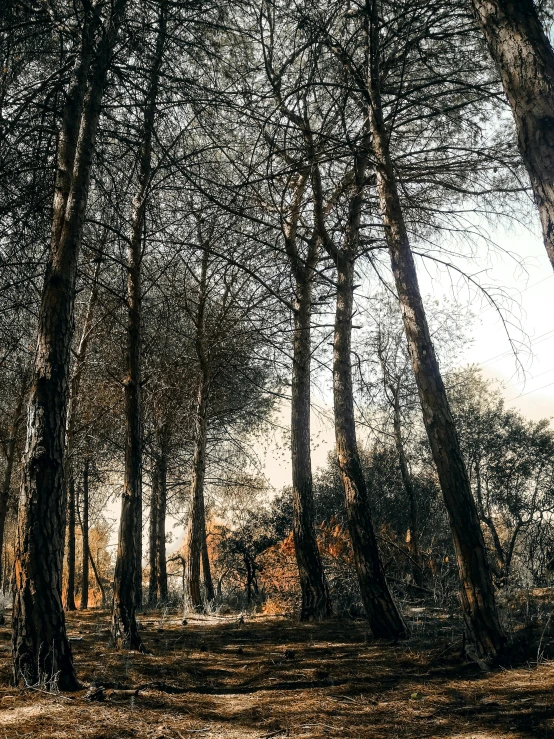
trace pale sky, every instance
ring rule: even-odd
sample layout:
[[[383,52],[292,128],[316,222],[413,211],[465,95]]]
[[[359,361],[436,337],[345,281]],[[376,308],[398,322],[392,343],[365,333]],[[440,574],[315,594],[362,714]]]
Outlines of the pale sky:
[[[514,407],[530,419],[554,418],[554,275],[541,238],[520,227],[508,233],[499,230],[492,233],[491,238],[502,247],[504,253],[488,253],[482,258],[458,261],[458,265],[473,275],[497,297],[512,341],[517,349],[517,358],[510,344],[510,339],[499,314],[476,289],[469,289],[462,278],[431,265],[418,263],[421,292],[428,297],[451,298],[455,294],[457,299],[474,317],[470,325],[469,336],[473,340],[459,364],[481,364],[484,377],[497,380],[505,386],[500,388],[508,407]],[[330,393],[321,398],[316,392],[313,404],[324,412],[312,412],[312,458],[313,470],[326,465],[328,452],[334,448]],[[268,447],[263,459],[265,476],[276,490],[291,483],[290,451],[281,439]],[[283,404],[277,419],[284,427],[289,424],[290,409]],[[510,254],[517,255],[524,265],[518,264]]]

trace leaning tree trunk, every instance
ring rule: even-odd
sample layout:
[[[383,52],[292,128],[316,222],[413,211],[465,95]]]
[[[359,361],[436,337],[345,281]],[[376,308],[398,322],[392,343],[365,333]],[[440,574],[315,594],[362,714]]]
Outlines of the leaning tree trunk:
[[[68,482],[67,517],[68,526],[67,527],[67,568],[66,599],[66,610],[71,611],[76,610],[75,597],[75,582],[76,546],[75,531],[76,527],[75,500],[75,485],[73,476]]]
[[[303,281],[297,279],[297,297],[294,315],[294,336],[291,397],[291,437],[293,496],[293,535],[302,596],[301,613],[301,620],[328,617],[331,613],[331,607],[328,588],[318,547],[315,531],[312,474],[311,468],[310,407],[311,322],[312,288],[311,274]]]
[[[376,2],[371,13],[370,106],[368,112],[371,122],[373,151],[376,164],[378,195],[394,278],[401,307],[406,335],[422,408],[424,421],[451,525],[461,584],[461,603],[469,641],[477,649],[477,659],[495,658],[502,650],[506,642],[497,614],[492,578],[476,506],[443,382],[431,339],[419,288],[415,265],[408,238],[389,148],[389,137],[384,122],[381,102],[378,52],[379,34]]]
[[[150,515],[149,538],[149,581],[148,602],[150,606],[154,606],[158,598],[158,584],[159,580],[158,571],[158,519],[159,505],[158,501],[159,493],[159,484],[158,471],[156,461],[154,461],[152,466],[151,483],[151,496]]]
[[[534,0],[472,0],[474,11],[483,31],[491,54],[499,70],[506,95],[512,109],[517,131],[519,148],[530,179],[541,222],[546,251],[554,269],[554,52],[540,22]]]
[[[21,387],[9,432],[9,437],[6,450],[6,464],[2,486],[0,493],[0,562],[4,547],[4,542],[5,526],[9,502],[13,470],[17,446],[17,435],[21,423],[25,398],[27,390],[27,372],[23,372]],[[4,585],[5,577],[2,573],[2,568],[0,568],[0,583]]]
[[[70,359],[77,264],[89,187],[90,171],[102,99],[113,48],[125,6],[125,0],[116,0],[96,52],[94,63],[90,66],[90,38],[85,44],[66,100],[59,148],[51,248],[42,293],[37,334],[38,338],[29,404],[26,448],[23,463],[16,550],[13,619],[13,643],[14,679],[16,683],[57,685],[64,690],[78,687],[66,632],[61,594],[62,563],[65,526],[64,457]],[[88,37],[89,23],[84,23],[83,38]]]
[[[195,424],[195,440],[193,462],[193,472],[191,490],[191,506],[187,536],[186,547],[187,555],[186,559],[188,595],[189,605],[192,609],[201,610],[203,606],[200,583],[201,563],[206,534],[205,523],[204,484],[206,462],[205,458],[207,437],[207,407],[208,383],[206,378],[202,377],[199,385]]]
[[[334,337],[333,368],[334,409],[337,454],[340,472],[345,491],[347,515],[355,564],[363,602],[373,634],[377,638],[399,638],[406,636],[406,628],[388,587],[379,552],[371,518],[367,487],[359,457],[356,435],[352,382],[351,353],[351,340],[354,280],[354,265],[352,260],[342,255],[337,264],[338,278],[336,311]]]
[[[134,198],[128,252],[127,302],[128,308],[127,341],[127,375],[125,379],[125,416],[126,420],[125,469],[118,548],[114,580],[114,594],[112,624],[112,633],[115,644],[125,644],[131,649],[142,648],[136,622],[136,609],[142,605],[142,434],[141,411],[141,267],[142,253],[141,246],[148,191],[151,175],[152,148],[159,78],[163,55],[166,29],[165,2],[161,2],[159,13],[156,48],[151,70],[150,82],[145,101],[141,148],[139,154],[139,167],[138,190]]]
[[[81,520],[82,538],[82,567],[81,598],[80,609],[85,611],[88,607],[89,583],[89,554],[90,550],[89,545],[89,460],[87,456],[84,463],[83,476],[83,511]]]

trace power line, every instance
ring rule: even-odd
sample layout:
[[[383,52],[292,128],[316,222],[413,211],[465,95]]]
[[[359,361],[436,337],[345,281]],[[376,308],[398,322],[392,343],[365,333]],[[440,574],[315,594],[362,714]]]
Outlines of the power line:
[[[552,372],[554,372],[554,368],[550,368],[552,369],[547,370],[536,375],[530,377],[526,379],[526,383],[528,381],[532,381]],[[518,382],[514,382],[507,385],[503,388],[507,389],[511,387],[514,387],[521,383]]]
[[[511,350],[509,350],[495,356],[479,363],[482,365],[484,365],[501,358],[508,355],[512,354],[514,352]],[[536,346],[538,343],[542,343],[547,337],[554,333],[554,329],[538,336],[532,343],[532,346]]]
[[[508,400],[507,402],[511,402],[515,400],[540,391],[553,385],[554,385],[554,381],[539,388],[527,392],[517,396],[514,396],[514,398]]]

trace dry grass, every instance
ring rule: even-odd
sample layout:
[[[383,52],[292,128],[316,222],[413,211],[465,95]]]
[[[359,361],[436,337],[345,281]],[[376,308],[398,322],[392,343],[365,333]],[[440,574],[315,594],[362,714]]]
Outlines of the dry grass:
[[[499,739],[503,737],[529,737],[545,739],[554,736],[554,666],[546,663],[483,674],[459,657],[458,624],[440,615],[413,614],[415,635],[408,641],[393,645],[372,640],[363,622],[332,622],[324,624],[299,624],[267,616],[238,625],[236,618],[191,620],[183,627],[176,616],[143,615],[143,637],[152,654],[116,652],[108,646],[108,613],[98,611],[68,615],[69,633],[83,640],[72,643],[80,679],[116,689],[104,702],[87,702],[84,692],[61,696],[9,688],[11,664],[8,627],[0,628],[0,737],[25,737],[103,739],[134,737],[156,739],[297,737],[377,738],[384,737],[448,737],[459,739]],[[187,691],[173,695],[150,686],[135,696],[117,694],[117,690],[155,682]]]

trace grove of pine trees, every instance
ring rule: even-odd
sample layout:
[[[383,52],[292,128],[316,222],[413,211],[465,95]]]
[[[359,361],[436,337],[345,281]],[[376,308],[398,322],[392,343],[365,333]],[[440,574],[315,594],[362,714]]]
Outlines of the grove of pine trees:
[[[154,614],[172,614],[181,639],[202,639],[207,623],[240,623],[286,616],[297,635],[310,626],[348,634],[354,621],[390,655],[404,643],[417,652],[414,612],[450,618],[461,662],[483,672],[511,666],[538,649],[528,628],[531,590],[554,605],[554,435],[550,420],[530,420],[510,406],[482,368],[463,361],[476,322],[455,291],[442,303],[425,294],[432,282],[457,280],[496,311],[514,347],[508,310],[479,275],[490,254],[508,253],[495,235],[520,224],[541,233],[549,260],[554,265],[554,55],[550,39],[553,5],[533,0],[233,0],[4,0],[0,15],[0,572],[6,627],[12,630],[8,672],[0,672],[7,688],[48,694],[96,689],[80,668],[80,643],[71,630],[76,618],[91,618],[110,653],[153,660],[158,644],[143,624]],[[317,419],[334,432],[334,450],[323,467],[313,464]],[[268,483],[266,458],[283,454],[291,474],[279,491]],[[540,655],[550,636],[550,616],[540,624]],[[122,688],[107,666],[102,684]],[[525,264],[525,247],[509,259]],[[176,664],[188,668],[185,650]]]

